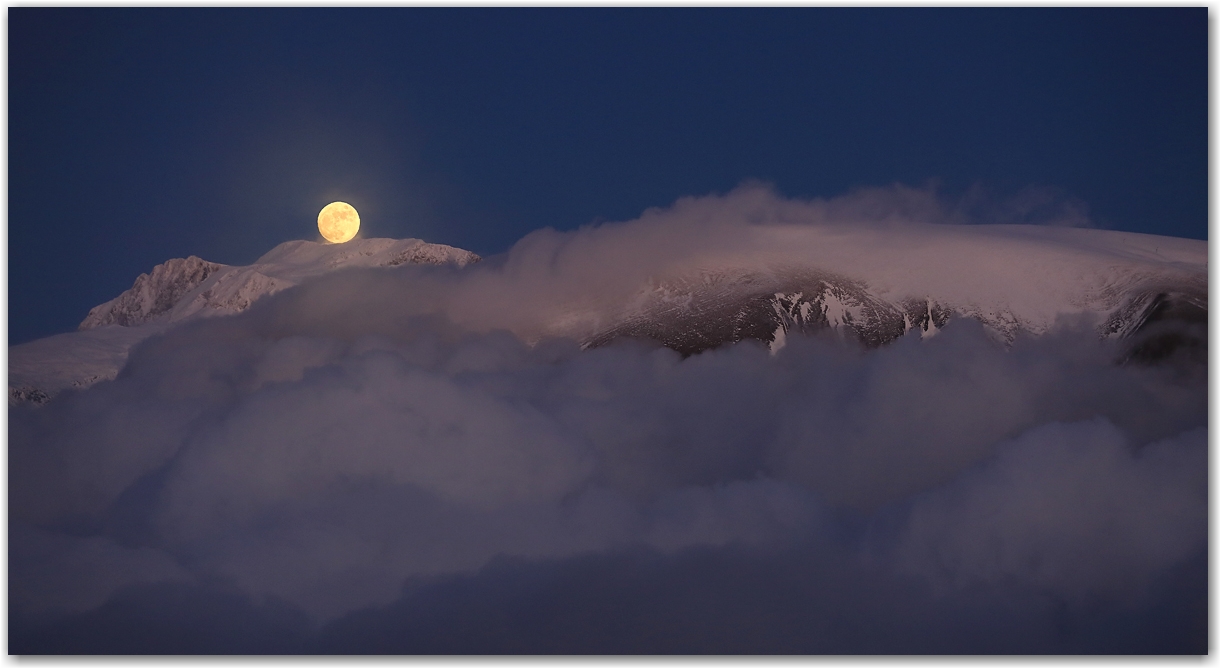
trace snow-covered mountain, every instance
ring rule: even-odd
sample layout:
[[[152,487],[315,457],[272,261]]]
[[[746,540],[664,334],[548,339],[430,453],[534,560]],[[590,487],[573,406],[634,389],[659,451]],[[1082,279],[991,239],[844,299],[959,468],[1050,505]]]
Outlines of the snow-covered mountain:
[[[553,335],[577,339],[585,347],[603,345],[621,337],[647,337],[687,355],[743,339],[760,340],[777,352],[793,334],[826,332],[876,348],[917,329],[923,337],[932,336],[952,318],[979,319],[998,340],[1011,341],[1020,332],[1043,333],[1061,317],[1082,314],[1096,318],[1099,337],[1133,338],[1132,354],[1156,358],[1185,344],[1205,351],[1207,310],[1207,244],[1203,241],[1113,231],[1026,226],[902,225],[759,225],[733,229],[730,243],[676,245],[680,253],[620,243],[627,227],[584,232],[566,247],[533,256],[526,239],[510,252],[506,262],[482,265],[480,277],[498,284],[494,308],[480,298],[454,298],[454,321],[478,319],[478,326],[513,330],[526,341]],[[468,251],[414,240],[368,239],[335,245],[298,241],[283,243],[248,267],[229,267],[192,257],[172,260],[139,277],[129,291],[91,310],[77,331],[10,348],[10,403],[43,400],[61,390],[115,377],[133,343],[187,320],[241,312],[262,297],[341,267],[385,267],[408,263],[468,265],[480,259]],[[548,277],[542,287],[554,295],[535,296],[536,284],[514,283],[522,262]],[[485,279],[471,290],[487,289]]]
[[[968,317],[981,321],[996,338],[1010,343],[1019,332],[1042,333],[1055,321],[1000,299],[989,299],[983,290],[964,300],[936,294],[895,296],[867,281],[840,274],[803,268],[760,270],[740,269],[695,274],[659,282],[641,295],[633,309],[586,341],[586,345],[602,345],[625,335],[653,339],[686,355],[749,338],[769,343],[773,351],[783,348],[789,334],[828,331],[840,338],[854,340],[868,347],[878,347],[918,329],[922,337],[932,336],[953,317]],[[1207,288],[1205,268],[1197,272],[1173,271],[1096,276],[1098,283],[1092,290],[1076,283],[1079,292],[1052,314],[1093,313],[1101,316],[1100,336],[1124,338],[1145,331],[1150,324],[1170,320],[1207,325]]]
[[[260,297],[275,293],[309,278],[341,267],[385,267],[406,264],[451,264],[461,267],[481,259],[471,252],[444,245],[426,243],[416,239],[401,240],[374,238],[356,240],[343,244],[325,244],[306,241],[290,241],[278,246],[251,265],[238,267],[208,262],[193,256],[183,259],[172,259],[139,276],[132,287],[114,299],[92,309],[79,327],[82,331],[106,325],[138,326],[154,321],[175,322],[193,317],[236,313],[245,310]]]
[[[239,313],[259,299],[335,269],[350,267],[389,267],[407,264],[449,264],[462,267],[482,259],[474,253],[445,245],[427,243],[417,239],[356,239],[344,244],[326,244],[300,240],[282,243],[248,266],[228,266],[192,257],[171,259],[136,278],[132,287],[113,299],[91,309],[75,333],[60,334],[9,348],[9,404],[31,401],[39,404],[63,389],[86,387],[96,382],[114,377],[122,366],[132,345],[183,320]]]
[[[1061,318],[1080,315],[1096,319],[1099,337],[1144,338],[1168,322],[1196,327],[1189,344],[1204,345],[1207,309],[1207,244],[1203,241],[1115,231],[1018,225],[901,224],[749,225],[718,230],[708,224],[653,235],[673,258],[648,266],[646,278],[611,298],[598,300],[578,295],[549,307],[535,336],[558,335],[579,339],[587,346],[598,346],[625,336],[650,338],[687,355],[742,339],[759,339],[777,351],[793,333],[827,332],[874,348],[916,330],[931,337],[953,317],[968,317],[982,322],[998,341],[1012,342],[1019,332],[1044,333]],[[648,265],[620,248],[623,230],[608,230],[601,241],[593,229],[583,238],[567,242],[568,266]],[[698,234],[716,238],[705,243]]]

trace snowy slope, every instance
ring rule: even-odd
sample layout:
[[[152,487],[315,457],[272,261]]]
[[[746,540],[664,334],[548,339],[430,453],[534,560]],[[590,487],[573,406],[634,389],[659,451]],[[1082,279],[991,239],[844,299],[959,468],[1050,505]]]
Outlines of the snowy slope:
[[[326,244],[307,241],[291,241],[279,245],[248,266],[227,266],[192,257],[172,259],[137,277],[132,287],[114,299],[91,309],[77,332],[57,335],[13,347],[9,351],[9,404],[27,401],[41,402],[63,389],[85,387],[100,380],[113,378],[122,366],[132,345],[181,321],[242,312],[258,299],[336,269],[350,267],[386,267],[404,264],[451,264],[461,267],[480,260],[478,256],[462,249],[410,239],[402,240],[377,238],[353,240],[343,244]]]
[[[26,401],[41,403],[63,389],[87,387],[98,381],[113,378],[126,360],[129,348],[139,341],[165,329],[165,324],[151,324],[139,327],[105,326],[89,330],[55,335],[9,348],[9,394],[10,404]]]

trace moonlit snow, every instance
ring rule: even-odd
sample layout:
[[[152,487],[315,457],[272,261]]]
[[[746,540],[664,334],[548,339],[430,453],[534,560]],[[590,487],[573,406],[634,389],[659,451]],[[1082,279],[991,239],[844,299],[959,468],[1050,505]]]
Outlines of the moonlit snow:
[[[1167,286],[1206,296],[1206,242],[1055,226],[945,225],[936,210],[886,209],[876,192],[804,203],[748,186],[723,196],[686,199],[627,223],[530,234],[503,256],[470,262],[302,259],[296,274],[233,267],[211,274],[168,307],[127,328],[113,323],[11,349],[10,386],[45,384],[53,398],[10,407],[10,652],[752,653],[1207,652],[1207,399],[1205,367],[1180,354],[1156,363],[1123,362],[1129,341],[1105,326],[1138,293]],[[796,266],[847,277],[887,304],[918,297],[953,311],[947,321],[869,348],[841,336],[775,331],[775,341],[744,340],[686,356],[641,337],[596,338],[679,293],[665,290],[691,277],[784,275]],[[115,374],[71,387],[69,367],[19,366],[32,348],[50,360],[92,349],[105,333]],[[208,300],[253,285],[252,271],[282,282],[227,313],[206,317]],[[318,245],[293,241],[264,263],[302,257]]]

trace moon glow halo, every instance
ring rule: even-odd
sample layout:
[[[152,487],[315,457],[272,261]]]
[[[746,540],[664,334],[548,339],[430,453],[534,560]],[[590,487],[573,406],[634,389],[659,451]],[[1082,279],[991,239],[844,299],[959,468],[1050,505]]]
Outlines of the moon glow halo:
[[[357,211],[350,205],[344,202],[336,201],[325,206],[318,215],[318,228],[322,236],[328,241],[335,243],[344,243],[354,238],[359,229],[360,220]]]

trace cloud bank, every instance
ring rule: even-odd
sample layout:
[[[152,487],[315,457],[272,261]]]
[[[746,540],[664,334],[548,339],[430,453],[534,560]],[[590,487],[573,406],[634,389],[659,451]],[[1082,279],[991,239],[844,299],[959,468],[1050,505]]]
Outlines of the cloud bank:
[[[460,271],[418,267],[337,272],[265,299],[243,314],[186,324],[137,346],[119,377],[32,409],[10,409],[10,652],[1206,652],[1207,419],[1205,371],[1170,365],[1117,364],[1118,344],[1098,339],[1090,322],[1062,319],[1047,333],[1000,346],[975,321],[953,320],[934,338],[911,335],[874,351],[819,337],[792,337],[777,353],[749,340],[686,358],[648,342],[624,340],[590,350],[541,326],[588,300],[617,300],[664,267],[697,263],[764,226],[825,206],[824,225],[851,218],[843,207],[890,212],[883,197],[811,205],[751,190],[735,196],[686,200],[633,222],[564,233],[544,230],[522,240],[508,255]],[[654,224],[677,214],[683,224]]]

